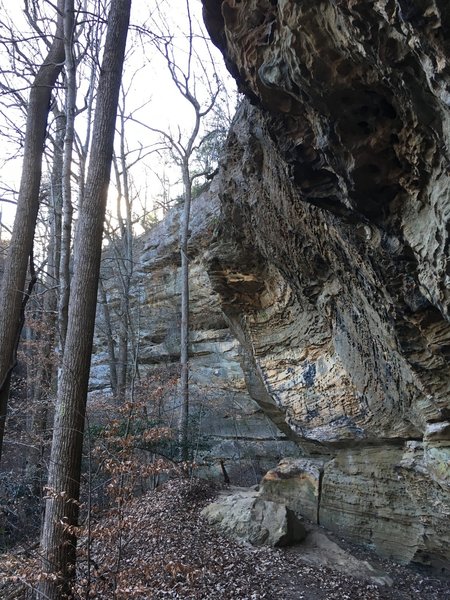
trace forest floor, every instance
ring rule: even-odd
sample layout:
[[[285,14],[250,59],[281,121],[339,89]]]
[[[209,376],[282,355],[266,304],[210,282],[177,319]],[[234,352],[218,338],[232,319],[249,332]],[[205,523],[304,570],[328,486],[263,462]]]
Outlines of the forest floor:
[[[85,549],[80,553],[76,598],[157,600],[161,599],[246,600],[450,600],[450,581],[425,571],[399,565],[391,561],[381,559],[371,552],[342,542],[320,528],[312,529],[311,539],[330,539],[329,550],[327,545],[303,544],[286,549],[260,548],[226,538],[201,517],[201,509],[214,498],[218,490],[203,481],[172,480],[154,491],[135,499],[124,508],[92,524],[92,540],[88,564]],[[0,598],[27,598],[26,589],[18,584],[1,588],[1,569],[7,569],[10,575],[14,560],[2,558],[0,562]],[[390,585],[377,585],[370,573],[380,576],[381,571],[384,575],[379,581],[389,581]]]

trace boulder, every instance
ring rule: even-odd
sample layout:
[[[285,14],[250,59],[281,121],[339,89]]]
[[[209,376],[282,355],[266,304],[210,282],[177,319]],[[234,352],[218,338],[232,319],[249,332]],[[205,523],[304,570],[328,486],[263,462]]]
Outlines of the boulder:
[[[274,468],[267,472],[262,481],[260,488],[262,497],[268,500],[283,503],[297,514],[305,517],[314,523],[318,522],[319,507],[321,488],[321,481],[326,460],[319,458],[305,458],[299,459],[285,458]]]
[[[270,501],[260,497],[258,491],[241,489],[231,494],[223,496],[213,503],[207,506],[202,512],[203,516],[212,524],[216,525],[228,535],[242,539],[254,545],[285,546],[302,541],[306,535],[306,531],[302,523],[291,510],[282,504]]]

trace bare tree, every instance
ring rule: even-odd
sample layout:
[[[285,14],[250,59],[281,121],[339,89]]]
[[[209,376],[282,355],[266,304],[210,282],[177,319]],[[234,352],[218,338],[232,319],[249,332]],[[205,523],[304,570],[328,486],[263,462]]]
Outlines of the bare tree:
[[[190,6],[190,2],[186,0],[186,7],[188,31],[186,38],[186,58],[183,64],[177,60],[172,37],[163,34],[157,38],[159,50],[164,56],[172,80],[181,96],[190,104],[194,115],[192,129],[184,140],[180,130],[177,135],[154,128],[166,141],[181,171],[183,187],[183,210],[180,227],[181,291],[180,365],[181,402],[179,417],[179,437],[182,460],[188,460],[189,456],[189,292],[189,264],[188,249],[190,214],[194,179],[210,174],[193,170],[193,160],[203,140],[208,139],[206,134],[201,140],[201,121],[212,111],[220,91],[220,84],[214,68],[213,76],[204,72],[210,89],[205,102],[201,102],[197,96],[198,78],[194,73],[195,67],[201,71],[205,66],[196,54],[194,45],[195,41]],[[170,31],[163,19],[165,30]]]
[[[65,133],[65,115],[58,111],[55,118],[51,173],[48,185],[48,202],[46,218],[47,224],[46,273],[38,284],[41,292],[40,296],[38,321],[39,325],[39,360],[27,364],[28,389],[33,391],[32,401],[28,407],[28,432],[31,437],[25,472],[26,479],[31,485],[36,496],[40,495],[45,476],[44,463],[50,440],[48,425],[51,404],[50,399],[55,373],[54,351],[56,339],[56,319],[58,296],[58,266],[60,262],[63,146]],[[53,111],[58,110],[54,106]]]
[[[28,373],[27,393],[29,400],[26,416],[26,425],[30,441],[25,474],[37,495],[40,491],[40,482],[45,475],[43,468],[44,450],[49,443],[47,421],[56,372],[54,358],[55,344],[62,346],[67,320],[72,215],[71,182],[75,179],[73,167],[77,165],[72,159],[75,131],[76,67],[85,58],[91,32],[97,29],[93,20],[91,26],[86,26],[86,19],[76,19],[73,0],[66,0],[64,10],[64,35],[65,59],[63,83],[53,91],[47,134],[48,140],[43,157],[47,162],[48,177],[45,177],[45,165],[43,164],[44,177],[41,185],[41,200],[34,241],[34,254],[47,264],[35,289],[35,299],[30,303],[32,310],[27,310],[27,320],[31,317],[31,329],[25,326],[26,336],[35,335],[34,345],[39,344],[39,361],[25,360],[23,365]],[[43,24],[48,28],[49,13],[36,3],[25,3],[24,8],[27,23],[34,35],[20,34],[26,39],[18,46],[15,42],[17,36],[14,25],[10,24],[9,35],[13,45],[10,49],[10,59],[13,65],[17,52],[21,57],[21,71],[26,74],[28,65],[32,65],[40,51]],[[22,97],[13,87],[10,94],[22,108]],[[58,305],[60,315],[58,332],[62,332],[60,341],[56,332]],[[10,77],[9,86],[17,85],[17,77]],[[19,353],[19,357],[26,358],[25,354]],[[83,0],[84,10],[88,0]],[[23,108],[27,104],[23,98]],[[60,271],[62,283],[60,291]],[[39,320],[34,314],[37,310]]]
[[[116,255],[117,273],[119,280],[119,296],[120,300],[119,315],[119,330],[117,372],[117,397],[123,399],[127,383],[128,359],[128,349],[132,324],[131,321],[129,296],[134,265],[133,260],[132,204],[130,185],[129,166],[127,162],[125,127],[126,120],[125,111],[126,94],[122,87],[122,100],[119,106],[119,152],[114,158],[117,193],[117,218],[119,229],[119,235],[120,249],[115,243],[113,250]],[[122,213],[122,200],[125,206],[125,217]]]
[[[5,262],[0,295],[0,457],[2,448],[9,393],[11,374],[15,364],[15,358],[21,326],[28,260],[32,251],[33,239],[39,205],[39,193],[41,178],[43,151],[47,128],[47,119],[51,103],[52,90],[61,71],[64,60],[63,25],[64,0],[57,0],[56,32],[46,58],[36,74],[30,91],[24,147],[24,155],[21,180],[14,226]]]
[[[138,343],[135,328],[133,311],[130,306],[130,298],[132,279],[134,271],[134,243],[133,226],[142,219],[135,214],[135,202],[139,196],[133,175],[134,167],[142,167],[142,161],[159,150],[161,143],[143,145],[135,140],[130,146],[127,137],[129,124],[135,121],[135,114],[145,108],[148,101],[137,107],[129,107],[134,81],[141,76],[141,67],[130,71],[127,69],[126,81],[122,82],[116,129],[116,143],[113,161],[115,187],[117,191],[115,209],[107,223],[105,234],[108,244],[104,254],[101,276],[100,296],[103,312],[103,323],[102,332],[106,339],[109,359],[110,381],[114,397],[119,401],[123,401],[131,381],[130,377],[134,371],[137,376],[137,349]],[[127,62],[133,54],[133,50],[126,57]]]
[[[102,19],[95,19],[90,26],[86,28],[86,14],[78,15],[74,9],[74,0],[67,0],[64,22],[64,39],[66,58],[64,71],[65,75],[65,92],[64,113],[66,121],[64,144],[62,181],[63,198],[62,209],[61,251],[59,269],[58,329],[59,337],[59,353],[62,361],[66,337],[71,278],[70,263],[72,255],[73,221],[74,213],[83,202],[86,171],[86,163],[91,141],[92,113],[94,105],[98,66],[98,56],[100,41],[104,32]],[[84,112],[85,140],[81,140],[75,128],[76,117]],[[78,89],[82,81],[87,90],[84,99],[84,107],[77,108]],[[76,199],[72,189],[74,179],[78,185],[78,194]],[[82,67],[90,62],[88,72]],[[84,13],[86,13],[87,0],[84,0]],[[74,166],[78,167],[76,176],[73,172]]]
[[[75,128],[76,97],[77,93],[76,82],[76,65],[74,51],[75,17],[73,0],[66,0],[64,15],[64,36],[65,62],[64,66],[66,87],[65,112],[66,125],[65,130],[62,175],[62,203],[63,214],[62,223],[61,250],[59,270],[59,279],[60,291],[58,307],[58,325],[61,350],[60,354],[62,359],[64,349],[67,327],[67,316],[70,287],[70,276],[69,269],[72,232],[72,218],[73,212],[71,186],[71,175]]]
[[[77,530],[78,523],[81,459],[89,372],[91,356],[101,255],[102,233],[110,175],[117,108],[131,5],[131,0],[112,0],[99,81],[90,160],[84,198],[80,212],[74,250],[74,276],[72,281],[64,358],[59,385],[49,470],[48,490],[41,544],[43,578],[39,588],[40,598],[55,600],[70,594],[71,583],[75,573]]]

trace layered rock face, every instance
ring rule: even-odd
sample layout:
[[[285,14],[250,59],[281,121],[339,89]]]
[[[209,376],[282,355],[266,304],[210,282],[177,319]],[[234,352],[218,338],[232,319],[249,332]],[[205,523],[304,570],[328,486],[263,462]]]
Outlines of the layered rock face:
[[[208,257],[210,278],[233,331],[243,347],[247,383],[251,394],[281,428],[288,427],[307,456],[323,455],[317,483],[317,511],[319,522],[401,560],[448,561],[450,544],[450,363],[450,224],[450,7],[445,0],[326,0],[203,0],[206,25],[248,100],[243,103],[234,122],[218,184],[222,215]]]

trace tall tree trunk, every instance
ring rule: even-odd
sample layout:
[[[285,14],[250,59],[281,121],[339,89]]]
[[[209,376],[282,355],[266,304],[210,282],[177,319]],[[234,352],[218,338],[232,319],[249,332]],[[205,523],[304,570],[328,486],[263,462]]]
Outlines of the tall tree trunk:
[[[191,12],[191,0],[185,0],[185,5],[188,23],[186,39],[188,47],[182,50],[184,55],[182,66],[176,62],[174,48],[170,40],[174,37],[167,32],[167,36],[161,36],[162,42],[157,42],[160,50],[165,57],[170,75],[178,91],[191,106],[194,111],[194,124],[188,139],[184,141],[179,131],[177,138],[169,132],[155,128],[149,128],[159,133],[168,145],[181,168],[184,192],[184,208],[180,224],[181,288],[180,366],[180,400],[178,424],[178,439],[180,447],[179,454],[182,460],[189,460],[189,304],[189,266],[188,251],[190,214],[193,180],[202,174],[192,176],[190,167],[192,158],[203,142],[194,146],[200,131],[201,120],[212,110],[216,102],[220,89],[218,84],[214,93],[212,85],[210,89],[211,95],[206,106],[202,105],[195,95],[196,85],[195,66],[199,66],[196,60],[197,55],[193,46],[194,36]]]
[[[114,398],[117,398],[117,366],[114,340],[112,330],[111,318],[107,296],[102,280],[100,278],[100,294],[105,324],[105,329],[108,351],[108,357],[111,388]]]
[[[55,367],[52,356],[55,347],[56,331],[57,294],[58,284],[61,241],[62,174],[63,158],[63,148],[66,125],[65,114],[54,107],[53,111],[55,118],[56,126],[51,177],[49,220],[49,227],[50,231],[47,254],[47,274],[46,289],[43,299],[43,313],[42,318],[45,324],[41,342],[42,351],[41,356],[42,360],[37,367],[34,395],[30,419],[30,433],[33,442],[28,453],[25,478],[32,486],[33,492],[37,497],[41,494],[45,476],[44,471],[45,454],[48,449],[50,438],[48,431],[49,399],[50,391],[54,383]]]
[[[43,532],[41,541],[42,569],[45,575],[39,588],[41,598],[55,600],[70,594],[71,583],[75,573],[76,549],[76,535],[74,529],[78,523],[78,508],[82,449],[88,381],[92,347],[101,256],[102,234],[112,158],[116,116],[131,4],[131,0],[112,0],[109,16],[107,33],[99,82],[90,161],[83,204],[80,213],[74,249],[74,274],[69,305],[69,314],[63,366],[58,391],[48,484],[49,492],[46,504]]]
[[[34,233],[39,205],[39,191],[41,179],[42,161],[52,90],[61,71],[64,60],[63,27],[64,0],[57,0],[57,22],[55,36],[47,57],[37,73],[30,92],[24,147],[24,156],[16,216],[5,265],[0,294],[0,458],[2,449],[8,401],[10,376],[15,363],[15,350],[20,333],[20,317],[26,277],[28,260],[32,250]]]
[[[120,159],[123,184],[123,198],[125,202],[126,212],[125,222],[120,214],[123,269],[121,297],[121,315],[122,313],[119,349],[119,357],[120,375],[118,378],[119,395],[124,399],[127,383],[127,377],[129,369],[129,353],[128,348],[130,337],[133,342],[132,331],[132,325],[130,315],[130,293],[131,279],[133,271],[133,248],[131,202],[128,169],[126,160],[125,137],[125,117],[123,109],[120,112]]]
[[[130,364],[129,346],[134,346],[129,297],[133,267],[132,211],[131,206],[130,188],[125,141],[125,106],[126,96],[123,92],[123,105],[119,106],[118,124],[117,128],[120,133],[120,154],[113,159],[118,193],[117,200],[117,219],[119,226],[120,238],[114,237],[113,248],[117,265],[119,284],[118,292],[120,297],[118,326],[117,377],[117,400],[124,400],[127,387]],[[122,212],[122,202],[124,202],[126,213],[124,218]]]
[[[182,169],[184,190],[184,203],[180,237],[181,269],[181,319],[180,342],[180,380],[182,400],[180,415],[180,423],[179,427],[181,451],[181,458],[185,461],[189,460],[189,349],[189,268],[188,251],[190,212],[192,194],[192,188],[189,170],[188,157],[184,162]]]
[[[64,348],[67,329],[68,307],[70,288],[70,256],[72,236],[72,218],[73,212],[71,188],[71,176],[76,104],[76,67],[73,44],[75,23],[74,6],[74,0],[66,0],[64,19],[65,74],[66,78],[66,99],[65,103],[66,127],[64,142],[62,179],[63,205],[62,235],[61,244],[61,256],[59,268],[59,275],[60,291],[58,309],[58,321],[60,352],[60,360],[63,361]]]

